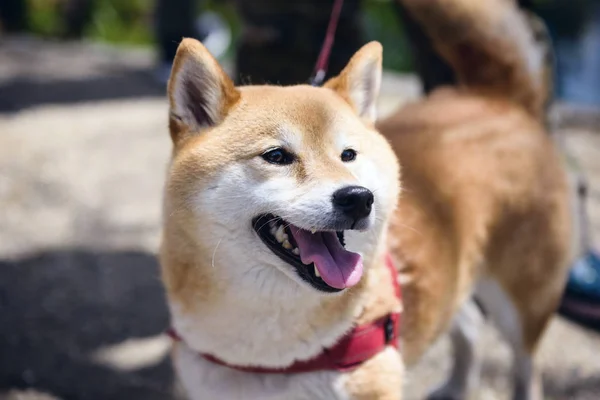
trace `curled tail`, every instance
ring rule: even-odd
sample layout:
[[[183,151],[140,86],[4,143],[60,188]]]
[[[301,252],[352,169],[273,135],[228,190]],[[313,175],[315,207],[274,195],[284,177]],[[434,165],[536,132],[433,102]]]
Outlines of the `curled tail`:
[[[552,77],[552,67],[547,60],[551,46],[548,41],[544,46],[539,44],[539,28],[534,25],[531,17],[519,9],[515,0],[399,0],[419,23],[431,40],[435,49],[450,65],[454,71],[459,85],[485,95],[507,98],[523,107],[535,116],[541,119],[550,97]]]

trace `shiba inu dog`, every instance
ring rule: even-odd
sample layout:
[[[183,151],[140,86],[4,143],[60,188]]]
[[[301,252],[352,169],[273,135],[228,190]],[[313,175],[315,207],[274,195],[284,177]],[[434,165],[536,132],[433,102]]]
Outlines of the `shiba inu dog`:
[[[327,371],[292,374],[270,374],[250,373],[220,365],[197,354],[209,354],[231,365],[285,368],[297,360],[308,360],[336,343],[354,324],[373,321],[400,307],[385,261],[387,224],[396,205],[399,191],[399,168],[390,144],[375,130],[375,106],[381,78],[382,47],[377,43],[368,44],[356,54],[342,74],[324,87],[297,86],[293,87],[255,86],[237,88],[200,43],[186,38],[179,47],[169,85],[171,136],[175,147],[166,185],[164,234],[161,262],[175,329],[182,340],[175,345],[174,360],[178,374],[192,399],[279,399],[358,398],[400,393],[402,372],[401,357],[392,345],[352,372]]]
[[[404,364],[416,361],[437,336],[451,326],[459,357],[449,383],[432,395],[438,398],[462,398],[476,382],[477,359],[473,344],[479,317],[470,300],[476,296],[489,316],[498,322],[515,351],[515,398],[526,399],[534,395],[533,351],[544,328],[555,308],[563,286],[569,223],[567,189],[560,161],[540,122],[544,93],[531,32],[519,12],[506,0],[405,0],[459,76],[461,88],[444,90],[376,124],[375,106],[380,85],[382,47],[371,42],[357,52],[340,75],[320,87],[236,86],[200,43],[186,38],[179,47],[168,86],[173,153],[167,176],[164,200],[164,233],[160,257],[174,331],[173,363],[180,381],[191,399],[401,399]],[[396,273],[390,274],[390,259],[399,271],[405,294],[404,306],[397,291]],[[397,319],[403,306],[401,354],[397,347]]]

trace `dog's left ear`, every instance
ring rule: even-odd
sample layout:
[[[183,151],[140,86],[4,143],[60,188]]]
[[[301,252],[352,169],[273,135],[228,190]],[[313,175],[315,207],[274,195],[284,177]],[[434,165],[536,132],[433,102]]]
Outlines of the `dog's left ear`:
[[[349,103],[355,110],[359,116],[372,123],[376,121],[376,105],[379,94],[382,72],[382,45],[378,42],[374,41],[365,45],[357,52],[356,52],[347,65],[339,75],[326,82],[324,86],[335,91]]]

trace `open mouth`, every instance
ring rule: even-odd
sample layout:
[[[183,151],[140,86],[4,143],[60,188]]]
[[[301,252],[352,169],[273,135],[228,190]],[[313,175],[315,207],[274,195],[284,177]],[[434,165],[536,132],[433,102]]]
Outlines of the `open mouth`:
[[[295,226],[272,214],[265,214],[253,219],[253,227],[261,239],[270,250],[280,258],[294,268],[299,277],[316,289],[324,292],[335,293],[359,283],[363,270],[362,257],[356,253],[344,249],[344,232],[326,231],[308,231]]]

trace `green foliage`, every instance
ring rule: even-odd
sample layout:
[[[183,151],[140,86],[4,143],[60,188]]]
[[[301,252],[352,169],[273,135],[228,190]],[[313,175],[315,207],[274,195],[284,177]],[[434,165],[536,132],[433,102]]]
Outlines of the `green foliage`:
[[[381,42],[385,50],[383,63],[384,68],[399,71],[412,71],[412,66],[409,46],[402,29],[401,20],[395,9],[395,6],[392,1],[380,0],[364,1],[366,33],[369,40],[377,40]]]
[[[87,34],[91,38],[112,43],[125,44],[150,44],[152,40],[152,7],[153,1],[143,0],[102,0],[95,2],[95,8],[91,23],[88,28]]]
[[[61,25],[61,21],[56,2],[45,0],[27,0],[26,2],[28,9],[29,18],[28,25],[32,33],[42,36],[54,36],[58,35]]]
[[[86,25],[85,36],[92,39],[117,44],[151,45],[152,41],[152,8],[154,1],[148,0],[94,0],[91,19]],[[59,37],[63,35],[66,28],[64,13],[63,2],[56,0],[25,0],[28,7],[28,24],[30,32],[45,37]]]

